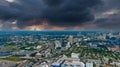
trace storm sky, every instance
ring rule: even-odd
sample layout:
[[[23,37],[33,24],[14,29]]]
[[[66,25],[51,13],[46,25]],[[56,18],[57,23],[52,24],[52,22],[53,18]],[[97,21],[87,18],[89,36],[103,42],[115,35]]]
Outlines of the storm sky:
[[[25,30],[32,30],[36,29],[41,30],[113,30],[120,31],[119,29],[120,27],[120,0],[0,0],[0,29],[3,30]]]

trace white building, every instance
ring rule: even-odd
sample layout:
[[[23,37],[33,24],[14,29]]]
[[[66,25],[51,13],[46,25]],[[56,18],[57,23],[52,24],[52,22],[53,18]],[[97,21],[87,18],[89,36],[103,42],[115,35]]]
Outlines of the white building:
[[[78,58],[79,60],[79,54],[77,53],[72,53],[71,56],[71,58]]]
[[[102,60],[100,60],[88,59],[87,62],[94,63],[99,66],[102,62],[100,61]]]
[[[86,67],[93,67],[93,63],[86,63]]]
[[[40,55],[39,51],[37,54],[36,52],[35,58],[40,59],[42,55],[41,53]]]
[[[47,63],[46,62],[42,62],[44,63],[41,63],[40,67],[49,67]]]
[[[63,63],[61,67],[85,67],[85,64],[84,63],[79,61],[75,61],[69,62],[70,61],[65,61],[64,64]]]
[[[42,48],[41,47],[43,46],[39,45],[35,48],[38,50]]]
[[[73,42],[73,36],[71,34],[68,39],[68,40],[70,43],[71,45]]]
[[[73,38],[74,42],[78,42],[78,38],[74,38],[74,40]]]
[[[59,47],[61,47],[61,45],[60,41],[55,41],[55,49]]]
[[[66,46],[67,49],[71,47],[70,42],[68,42]]]

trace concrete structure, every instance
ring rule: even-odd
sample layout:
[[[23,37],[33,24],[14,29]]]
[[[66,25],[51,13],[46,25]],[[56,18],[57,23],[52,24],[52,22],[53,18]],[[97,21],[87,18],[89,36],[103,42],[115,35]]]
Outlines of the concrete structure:
[[[65,61],[62,65],[61,67],[85,67],[85,64],[83,62],[77,61]]]
[[[40,53],[36,53],[35,57],[36,59],[40,59],[42,55]]]
[[[87,67],[93,67],[93,63],[88,63],[87,61],[86,66]]]
[[[70,43],[71,45],[73,42],[73,36],[71,34],[68,39],[68,40]]]
[[[41,63],[40,67],[49,67],[47,63],[46,62],[42,62],[44,63]]]
[[[58,60],[58,61],[53,63],[52,66],[53,67],[61,67],[64,62],[64,60]]]
[[[71,56],[71,58],[78,58],[79,60],[79,54],[75,53],[72,53]]]
[[[58,62],[54,63],[53,62],[52,67],[61,67],[61,64],[60,66],[61,63],[56,63]]]
[[[94,63],[99,66],[102,62],[100,61],[102,60],[100,60],[88,59],[87,62],[92,63]]]
[[[55,44],[55,49],[59,47],[61,47],[61,45],[60,41],[56,41],[54,42]]]
[[[40,50],[42,46],[40,45],[39,45],[35,48],[38,50]]]
[[[71,46],[69,41],[66,46],[66,49],[70,48]]]

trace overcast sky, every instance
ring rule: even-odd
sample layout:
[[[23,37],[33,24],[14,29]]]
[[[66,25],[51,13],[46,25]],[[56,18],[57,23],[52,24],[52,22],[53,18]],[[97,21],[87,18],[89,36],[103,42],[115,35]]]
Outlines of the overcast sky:
[[[0,0],[0,29],[3,30],[18,30],[22,29],[33,30],[35,29],[40,30],[111,30],[120,31],[120,0]]]

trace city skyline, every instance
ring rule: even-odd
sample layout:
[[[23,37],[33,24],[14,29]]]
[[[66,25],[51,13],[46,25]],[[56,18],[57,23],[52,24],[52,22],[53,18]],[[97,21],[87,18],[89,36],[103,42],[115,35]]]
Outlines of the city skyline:
[[[120,25],[120,6],[119,8],[120,0],[74,0],[76,1],[70,0],[0,0],[0,30],[107,30],[120,31],[119,29]]]

